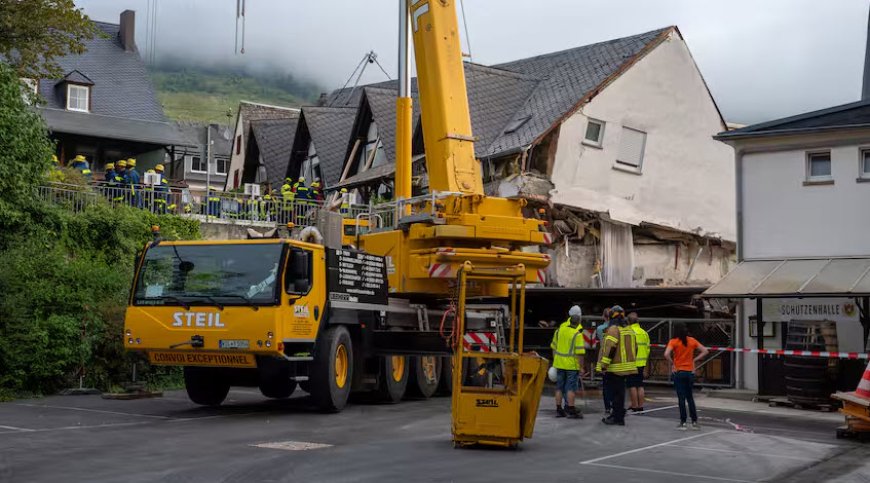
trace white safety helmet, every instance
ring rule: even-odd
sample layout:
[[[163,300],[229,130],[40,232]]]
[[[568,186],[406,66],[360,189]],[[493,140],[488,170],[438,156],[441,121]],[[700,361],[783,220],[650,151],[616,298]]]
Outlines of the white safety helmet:
[[[557,380],[557,370],[555,367],[551,366],[548,370],[548,377],[550,381],[555,383]]]
[[[577,305],[575,305],[570,308],[568,313],[569,317],[578,316],[582,316],[582,312],[581,308]]]

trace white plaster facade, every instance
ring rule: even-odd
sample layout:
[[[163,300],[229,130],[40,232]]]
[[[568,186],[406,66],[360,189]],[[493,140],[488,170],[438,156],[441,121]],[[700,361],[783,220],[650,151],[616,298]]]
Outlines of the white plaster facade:
[[[731,241],[735,239],[735,207],[733,153],[729,147],[711,138],[725,129],[722,119],[685,42],[673,31],[669,39],[658,45],[608,85],[588,103],[561,124],[551,178],[556,187],[551,196],[554,203],[609,214],[610,219],[634,225],[648,223]],[[637,172],[617,163],[623,127],[646,132],[646,138],[641,169]],[[584,141],[589,117],[605,123],[602,146],[595,147]]]
[[[785,136],[770,136],[731,141],[735,148],[738,171],[737,188],[740,219],[738,249],[741,260],[765,259],[870,256],[870,225],[867,221],[866,206],[870,206],[870,184],[863,179],[862,151],[870,146],[870,129],[840,129],[827,132]],[[764,337],[764,349],[782,349],[781,324],[793,320],[831,320],[836,322],[839,352],[864,352],[863,329],[856,313],[846,310],[846,306],[855,304],[855,299],[845,298],[765,299],[763,303],[764,320],[776,326],[774,337]],[[832,317],[784,317],[777,314],[777,306],[794,303],[809,304],[825,304],[843,308],[843,315]],[[814,184],[808,180],[807,153],[830,152],[831,179],[824,184]],[[739,343],[742,347],[758,348],[757,338],[749,335],[749,318],[756,315],[756,300],[747,298],[738,305]],[[752,354],[741,358],[738,367],[738,379],[746,389],[758,390],[758,358]]]

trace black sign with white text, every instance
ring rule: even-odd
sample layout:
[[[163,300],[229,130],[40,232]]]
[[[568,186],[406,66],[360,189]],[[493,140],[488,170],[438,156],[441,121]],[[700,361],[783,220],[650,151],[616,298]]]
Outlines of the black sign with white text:
[[[339,249],[327,249],[327,256],[329,300],[377,304],[387,304],[388,294],[388,286],[386,272],[386,263],[384,257],[369,254],[355,250]]]

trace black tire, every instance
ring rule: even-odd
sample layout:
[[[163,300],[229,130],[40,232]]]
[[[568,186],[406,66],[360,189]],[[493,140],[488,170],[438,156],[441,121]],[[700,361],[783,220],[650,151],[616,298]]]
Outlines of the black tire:
[[[442,359],[441,375],[439,380],[439,384],[437,392],[437,395],[442,396],[452,396],[453,370],[453,356],[444,356]]]
[[[353,371],[353,353],[351,337],[347,329],[343,326],[336,326],[327,329],[325,333],[317,338],[314,360],[311,366],[308,384],[313,402],[320,409],[327,412],[339,412],[346,406],[351,387]],[[336,370],[336,363],[342,349],[344,353],[344,378],[340,380]]]
[[[407,397],[428,399],[434,395],[438,389],[442,370],[442,358],[437,356],[419,356],[408,358],[410,363],[409,372],[409,378],[406,393]]]
[[[230,384],[228,379],[224,375],[220,369],[201,367],[193,367],[187,366],[183,368],[186,391],[190,400],[197,404],[207,406],[218,406],[225,400],[230,388]]]
[[[386,356],[381,358],[381,368],[379,378],[377,394],[379,399],[383,402],[392,403],[398,403],[404,396],[408,383],[409,368],[408,357],[400,356]],[[397,366],[395,362],[401,359],[401,367]],[[398,357],[395,361],[393,357]],[[398,380],[396,376],[401,376]]]
[[[303,391],[310,394],[310,384],[308,380],[304,380],[306,381],[299,381],[298,383],[298,387]]]

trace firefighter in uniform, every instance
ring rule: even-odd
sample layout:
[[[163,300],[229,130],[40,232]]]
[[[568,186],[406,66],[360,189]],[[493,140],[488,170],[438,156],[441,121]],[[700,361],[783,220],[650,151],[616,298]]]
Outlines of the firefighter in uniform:
[[[90,168],[89,164],[84,155],[76,155],[72,162],[70,166],[71,168],[79,171],[85,178],[89,183],[92,179],[92,172]]]
[[[626,377],[637,374],[636,356],[637,352],[636,336],[634,331],[629,327],[624,309],[618,305],[611,308],[611,324],[604,332],[605,336],[599,352],[599,358],[596,369],[600,372],[604,372],[604,384],[610,392],[612,409],[610,416],[603,418],[602,422],[608,425],[624,425]]]
[[[139,173],[136,169],[136,159],[132,158],[127,160],[127,172],[126,176],[128,181],[127,184],[129,186],[132,206],[140,208],[142,207],[142,197],[140,192],[141,188],[141,177]]]
[[[170,192],[169,183],[164,173],[164,164],[157,164],[155,167],[155,172],[160,175],[160,179],[155,188],[155,205],[158,214],[163,214],[174,211],[175,206],[169,204]]]
[[[580,374],[583,370],[583,359],[585,352],[581,321],[582,313],[581,308],[576,305],[570,308],[569,317],[555,332],[551,344],[553,352],[553,366],[557,371],[556,390],[555,394],[556,402],[556,417],[567,417],[573,419],[582,419],[582,414],[575,408],[575,394],[578,388]],[[566,403],[565,410],[562,406],[563,397]]]
[[[308,201],[310,198],[310,189],[306,186],[304,177],[300,176],[297,182],[293,187],[293,191],[298,208],[295,209],[295,220],[292,220],[298,225],[304,225],[305,223],[306,211],[309,204]]]

